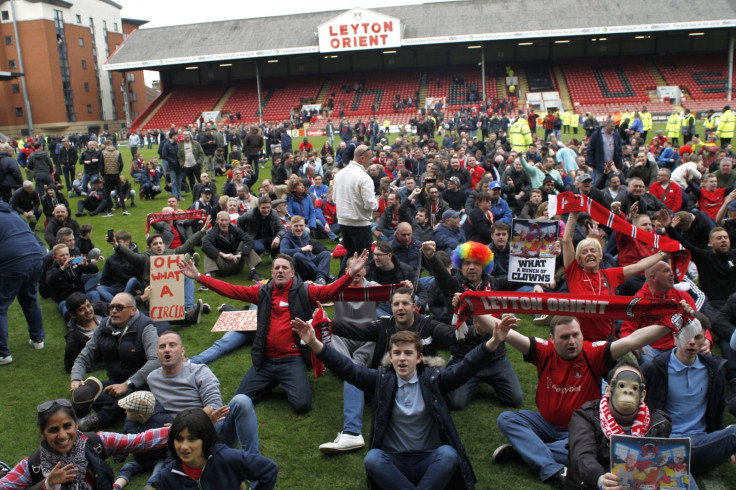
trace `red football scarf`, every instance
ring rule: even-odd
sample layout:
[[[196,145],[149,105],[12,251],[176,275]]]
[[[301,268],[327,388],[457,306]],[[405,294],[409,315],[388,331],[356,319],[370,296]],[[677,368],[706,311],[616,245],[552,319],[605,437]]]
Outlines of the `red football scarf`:
[[[196,210],[184,210],[176,212],[162,212],[149,214],[146,219],[146,234],[148,234],[150,229],[151,224],[173,220],[186,220],[191,219],[202,220],[206,220],[207,216],[206,210],[201,209]]]
[[[384,302],[389,301],[394,291],[404,285],[401,284],[394,284],[390,285],[385,285],[365,287],[347,287],[339,296],[339,301],[358,302]],[[329,318],[323,308],[318,308],[314,313],[311,324],[314,329],[316,338],[324,344],[331,344],[333,322]],[[324,373],[324,365],[316,356],[312,350],[311,357],[314,371],[316,379]]]
[[[672,268],[680,281],[687,271],[687,267],[690,261],[690,255],[679,242],[670,238],[647,232],[635,226],[598,203],[592,200],[588,196],[576,194],[570,191],[566,191],[557,195],[550,195],[548,211],[549,217],[575,212],[586,212],[590,214],[593,220],[612,229],[618,233],[622,233],[663,251],[672,253]]]
[[[635,317],[644,321],[650,320],[651,324],[664,324],[677,332],[682,327],[669,321],[663,322],[663,318],[670,318],[677,313],[682,313],[682,307],[675,300],[642,298],[623,296],[609,296],[542,293],[490,292],[465,291],[460,297],[460,301],[454,311],[453,323],[460,329],[471,315],[478,315],[499,313],[519,313],[549,315],[566,315],[578,317],[597,317],[611,319],[630,319]]]
[[[625,435],[625,433],[611,414],[608,402],[608,397],[601,397],[599,415],[602,430],[606,438],[610,439],[611,435]],[[631,428],[631,435],[635,437],[644,437],[649,429],[651,420],[648,407],[645,402],[641,402],[638,411]]]

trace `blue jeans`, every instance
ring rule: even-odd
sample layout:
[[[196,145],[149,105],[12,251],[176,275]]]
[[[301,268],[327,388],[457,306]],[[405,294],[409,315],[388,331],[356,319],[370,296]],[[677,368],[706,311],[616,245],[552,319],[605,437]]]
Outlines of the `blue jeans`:
[[[498,427],[529,467],[538,472],[541,480],[546,481],[564,468],[568,463],[568,452],[565,446],[568,441],[568,430],[560,428],[548,422],[539,412],[528,410],[522,410],[517,412],[506,411],[500,414],[497,420]]]
[[[728,460],[730,456],[736,453],[736,425],[732,425],[724,429],[710,433],[690,434],[691,444],[691,472],[696,475],[703,474],[711,471]]]
[[[378,449],[371,449],[364,458],[364,464],[368,478],[375,480],[381,488],[399,490],[420,488],[425,489],[444,489],[449,482],[459,462],[459,457],[455,449],[448,445],[442,445],[433,451],[406,453],[388,453]]]
[[[35,189],[41,197],[45,195],[45,190],[44,186],[52,185],[54,183],[51,174],[35,174]]]
[[[63,165],[62,169],[67,189],[67,193],[72,191],[72,184],[76,177],[75,175],[76,171],[75,165]]]
[[[143,464],[135,460],[129,461],[123,465],[118,474],[118,478],[123,478],[128,482],[136,475],[147,471],[151,471],[151,477],[157,474],[163,467],[167,459],[158,459],[160,460],[147,461]]]
[[[259,255],[263,254],[267,251],[271,252],[275,250],[278,254],[278,247],[274,249],[271,248],[271,244],[275,238],[275,236],[268,237],[256,238],[254,240],[253,250]]]
[[[191,310],[194,306],[194,297],[195,293],[194,280],[189,278],[185,277],[184,287],[185,303],[185,310]]]
[[[425,289],[429,290],[429,289],[434,282],[434,276],[427,276],[425,277],[421,277],[419,278],[419,282]]]
[[[99,285],[96,290],[99,295],[101,300],[108,303],[112,301],[113,297],[119,292],[115,288],[108,286],[103,285]],[[134,295],[137,290],[141,291],[144,289],[140,282],[135,278],[130,278],[127,283],[123,291]]]
[[[171,169],[169,174],[170,178],[169,179],[171,184],[172,194],[178,199],[182,199],[181,192],[181,183],[183,179],[183,172],[180,170],[175,170]]]
[[[520,406],[523,400],[523,391],[517,376],[508,358],[506,356],[493,361],[491,365],[485,366],[464,384],[447,395],[449,407],[453,410],[460,410],[466,407],[470,401],[472,395],[479,383],[484,382],[492,386],[498,400],[502,405],[514,407]],[[448,364],[448,367],[463,360],[453,357]]]
[[[358,434],[362,434],[364,402],[364,391],[347,382],[344,382],[343,399],[343,431]],[[332,338],[332,347],[337,351],[352,360],[355,365],[367,366],[371,359],[375,348],[375,342],[367,342],[349,339],[334,335]]]
[[[329,273],[329,268],[331,257],[331,253],[328,251],[322,251],[319,255],[307,254],[298,251],[293,257],[296,272],[298,273],[303,280],[307,280],[319,278],[326,278]]]
[[[252,401],[248,396],[241,394],[236,394],[228,404],[230,411],[223,420],[215,424],[215,428],[225,444],[234,448],[239,443],[243,450],[255,454],[260,454],[259,447],[258,424]]]
[[[199,354],[190,358],[190,362],[201,364],[208,364],[228,353],[237,349],[244,345],[252,345],[255,335],[255,331],[228,331],[219,339],[214,342],[212,346]]]
[[[236,392],[238,394],[245,394],[257,403],[265,393],[269,392],[280,383],[285,392],[290,405],[296,413],[304,413],[311,410],[311,392],[305,366],[300,356],[291,356],[283,358],[264,358],[259,369],[252,365],[241,381]]]
[[[0,356],[5,357],[10,355],[8,344],[8,320],[7,313],[10,306],[17,297],[28,325],[29,335],[32,341],[43,341],[45,337],[41,308],[37,299],[38,283],[42,273],[42,258],[38,257],[14,262],[10,264],[5,264],[3,273],[0,283]]]
[[[82,191],[86,193],[88,193],[90,189],[89,185],[91,180],[97,179],[99,178],[98,174],[91,174],[85,173],[83,174],[82,183]]]

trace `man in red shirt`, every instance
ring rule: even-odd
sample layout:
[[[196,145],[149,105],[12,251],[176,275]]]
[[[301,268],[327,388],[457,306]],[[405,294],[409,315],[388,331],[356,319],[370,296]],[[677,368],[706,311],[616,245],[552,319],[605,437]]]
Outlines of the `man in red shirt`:
[[[295,317],[307,321],[311,319],[313,307],[317,302],[336,301],[343,290],[348,287],[352,279],[364,266],[369,254],[364,249],[359,258],[356,253],[348,273],[333,283],[325,286],[307,285],[294,275],[294,264],[291,255],[279,254],[274,258],[272,266],[272,278],[266,285],[258,284],[251,286],[236,286],[220,280],[200,274],[191,262],[182,261],[179,266],[185,276],[197,280],[205,286],[223,296],[258,305],[257,329],[251,352],[252,365],[243,378],[235,394],[245,394],[257,403],[262,396],[273,389],[277,384],[281,385],[293,410],[298,414],[311,410],[311,394],[307,375],[302,355],[310,356],[308,348],[302,352],[299,338],[292,332],[291,321]]]
[[[658,171],[657,181],[651,184],[648,191],[657,198],[674,213],[678,212],[682,207],[682,203],[683,197],[681,187],[670,180],[671,172],[668,168],[660,168]]]
[[[524,360],[536,366],[539,379],[536,400],[539,411],[523,410],[516,412],[510,411],[502,412],[497,421],[498,427],[512,444],[501,446],[494,451],[493,462],[500,463],[521,458],[533,469],[537,471],[541,480],[563,489],[568,461],[566,445],[568,440],[567,427],[574,411],[579,409],[585,402],[601,398],[601,380],[612,367],[616,359],[657,339],[669,331],[669,327],[654,325],[640,329],[625,338],[612,342],[584,342],[578,321],[575,317],[556,316],[552,318],[550,325],[551,332],[549,340],[525,336],[508,329],[494,332],[494,336],[500,334],[498,341],[505,341],[523,354]],[[482,317],[475,317],[478,322],[488,321]]]

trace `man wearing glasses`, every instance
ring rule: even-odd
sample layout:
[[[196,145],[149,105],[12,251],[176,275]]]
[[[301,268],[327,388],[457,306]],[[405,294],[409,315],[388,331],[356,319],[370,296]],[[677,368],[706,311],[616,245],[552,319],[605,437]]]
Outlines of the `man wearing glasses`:
[[[71,372],[71,383],[72,399],[86,401],[85,405],[75,404],[75,410],[79,417],[89,411],[89,400],[94,399],[92,406],[95,410],[94,414],[82,418],[79,422],[80,431],[93,431],[109,425],[125,417],[125,412],[116,402],[130,392],[146,388],[146,379],[149,373],[160,366],[157,356],[157,348],[158,334],[152,320],[137,310],[134,297],[127,293],[120,293],[114,296],[110,304],[109,316],[101,321],[99,326],[76,359]],[[100,382],[95,379],[82,381],[86,373],[98,358],[102,359],[109,379],[102,383],[102,393],[92,385]]]
[[[347,251],[345,257],[351,257],[355,252],[359,253],[365,249],[369,250],[372,242],[371,229],[370,225],[373,211],[378,209],[372,178],[365,172],[372,163],[373,153],[367,145],[360,145],[355,150],[354,159],[335,176],[333,187],[333,196],[336,207],[337,220],[340,224],[343,236],[343,245]]]

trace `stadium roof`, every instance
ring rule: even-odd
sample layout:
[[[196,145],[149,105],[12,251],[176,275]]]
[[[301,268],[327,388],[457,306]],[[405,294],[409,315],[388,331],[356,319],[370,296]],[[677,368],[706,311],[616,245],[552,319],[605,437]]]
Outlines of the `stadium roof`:
[[[401,46],[410,46],[550,37],[593,36],[603,34],[731,28],[736,27],[736,3],[732,0],[709,0],[707,8],[694,9],[691,0],[656,0],[645,5],[639,0],[608,0],[600,3],[581,0],[466,0],[384,8],[373,11],[400,19],[403,25]],[[346,11],[334,11],[260,18],[233,20],[136,30],[102,67],[106,70],[157,69],[163,66],[320,52],[317,27]]]

